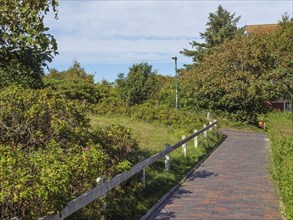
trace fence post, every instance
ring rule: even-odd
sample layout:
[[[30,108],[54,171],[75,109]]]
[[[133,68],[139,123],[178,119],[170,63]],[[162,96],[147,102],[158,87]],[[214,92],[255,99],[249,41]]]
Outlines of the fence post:
[[[210,120],[210,112],[208,112],[207,115],[207,120]]]
[[[185,158],[187,158],[187,144],[186,143],[182,145],[182,152]],[[186,138],[186,135],[182,135],[182,140]]]
[[[207,138],[207,131],[206,130],[202,133],[204,133],[204,137]],[[207,127],[205,126],[207,125],[203,125],[203,128]]]
[[[146,179],[145,181],[146,177],[145,179],[146,175],[146,170],[145,169],[147,168],[143,168],[142,173],[141,179],[144,189],[145,187],[146,183]],[[146,159],[145,158],[144,156],[140,156],[139,159],[140,163],[141,162]]]
[[[106,200],[106,196],[102,197],[103,201],[104,199],[103,204],[103,208],[102,206],[103,210],[103,213],[101,217],[101,220],[106,220],[106,213],[105,215],[107,206]],[[104,184],[106,180],[105,181],[105,177],[98,177],[96,180],[98,184],[99,185],[100,185]]]
[[[165,155],[165,167],[167,172],[170,172],[170,154],[166,154],[168,155]],[[165,150],[171,147],[170,146],[169,144],[165,144]]]
[[[214,122],[210,121],[209,124],[210,125]],[[211,126],[209,130],[212,131],[212,127]]]
[[[213,126],[217,127],[217,123]],[[216,120],[212,121],[215,122],[216,122]]]
[[[198,146],[198,136],[195,136],[194,139],[194,147],[197,148]],[[194,133],[198,132],[196,131],[198,130],[194,130]]]

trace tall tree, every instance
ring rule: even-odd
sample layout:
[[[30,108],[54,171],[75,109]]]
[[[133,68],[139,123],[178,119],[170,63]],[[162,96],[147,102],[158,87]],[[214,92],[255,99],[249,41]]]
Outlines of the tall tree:
[[[275,66],[274,71],[270,72],[272,90],[271,94],[273,95],[272,100],[277,99],[282,99],[289,100],[293,101],[293,42],[293,18],[290,19],[288,15],[284,14],[280,22],[279,22],[277,30],[270,36],[272,37],[270,40],[271,49],[269,52],[274,58],[274,62]]]
[[[285,20],[280,23],[276,32],[269,34],[251,34],[247,36],[237,37],[226,41],[214,49],[213,53],[205,54],[199,64],[188,70],[182,71],[182,77],[185,94],[184,99],[182,99],[182,107],[189,107],[201,109],[209,109],[226,113],[233,119],[254,123],[257,116],[257,114],[266,112],[268,106],[264,103],[278,99],[283,99],[292,100],[293,83],[292,54],[293,21]]]
[[[52,61],[53,56],[57,54],[57,44],[55,38],[46,32],[50,29],[44,26],[44,17],[49,11],[51,6],[55,14],[55,18],[57,18],[57,12],[56,8],[58,4],[56,0],[0,0],[0,12],[1,16],[0,23],[0,75],[1,79],[0,84],[0,88],[14,83],[23,85],[25,87],[38,88],[42,86],[42,82],[41,78],[43,74],[43,67],[47,65],[47,63]]]
[[[147,63],[141,63],[139,64],[134,64],[129,70],[127,77],[124,77],[124,74],[119,74],[116,82],[118,86],[118,91],[122,99],[129,105],[141,104],[152,96],[156,90],[157,85],[155,76],[157,72],[152,70],[152,66]]]
[[[211,49],[223,43],[227,39],[232,39],[236,35],[240,35],[244,33],[244,28],[237,28],[237,24],[240,20],[240,16],[235,18],[235,13],[231,14],[220,5],[219,5],[216,12],[209,14],[208,22],[206,24],[207,28],[205,32],[200,34],[201,38],[206,41],[203,43],[199,43],[195,41],[190,42],[190,45],[196,50],[189,50],[184,48],[180,53],[184,55],[192,58],[194,63],[198,63],[201,59],[204,54],[211,51]]]

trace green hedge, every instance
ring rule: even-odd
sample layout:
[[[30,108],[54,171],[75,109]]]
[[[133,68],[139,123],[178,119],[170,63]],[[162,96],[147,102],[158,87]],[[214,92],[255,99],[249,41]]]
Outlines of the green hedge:
[[[148,123],[153,122],[158,123],[161,125],[169,127],[174,130],[175,134],[181,134],[192,133],[196,129],[202,128],[204,124],[208,124],[205,113],[195,113],[188,111],[178,110],[162,105],[157,105],[151,102],[147,102],[143,104],[132,106],[126,106],[125,104],[117,102],[116,103],[112,103],[101,103],[96,106],[95,111],[96,114],[105,115],[111,116],[111,115],[131,117],[135,119],[141,120]]]
[[[288,220],[293,218],[293,155],[293,113],[270,113],[268,119],[268,132],[271,144],[272,152],[272,168],[271,166],[273,176],[282,198],[284,215]]]
[[[91,129],[84,106],[79,102],[66,99],[64,95],[55,92],[50,89],[39,90],[25,89],[18,87],[7,87],[0,92],[0,214],[0,219],[9,219],[16,216],[22,219],[34,219],[63,209],[66,203],[96,186],[96,178],[103,176],[110,178],[128,169],[139,160],[135,155],[139,147],[136,140],[132,139],[130,131],[122,126],[109,126],[103,129]],[[98,219],[100,214],[99,209],[91,214],[88,208],[79,213],[78,219]],[[124,188],[129,184],[135,184],[131,182],[124,184]],[[118,203],[121,199],[115,198]]]

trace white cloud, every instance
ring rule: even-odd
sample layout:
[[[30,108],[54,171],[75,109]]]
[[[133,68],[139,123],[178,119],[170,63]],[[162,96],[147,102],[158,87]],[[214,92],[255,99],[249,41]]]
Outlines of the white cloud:
[[[240,26],[247,24],[276,23],[286,11],[292,16],[292,1],[65,1],[59,0],[59,18],[57,21],[51,16],[47,18],[46,23],[50,27],[50,31],[57,39],[60,55],[56,57],[53,63],[63,64],[67,66],[75,59],[79,61],[83,65],[98,63],[114,64],[121,63],[132,63],[139,62],[143,60],[152,63],[163,63],[170,62],[170,56],[175,55],[184,48],[189,48],[189,42],[193,40],[199,40],[199,32],[204,32],[209,12],[214,12],[219,4],[220,4],[231,13],[235,12],[237,17],[241,15]],[[189,58],[180,57],[181,62],[188,62]]]

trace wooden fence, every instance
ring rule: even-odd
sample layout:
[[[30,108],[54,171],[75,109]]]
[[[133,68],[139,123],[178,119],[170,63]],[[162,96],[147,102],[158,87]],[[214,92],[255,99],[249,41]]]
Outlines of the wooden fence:
[[[177,143],[172,146],[165,147],[165,150],[150,157],[142,161],[131,168],[131,170],[122,173],[109,180],[103,182],[93,189],[85,193],[73,200],[67,203],[66,207],[59,213],[55,214],[49,215],[39,218],[39,220],[61,220],[69,216],[80,209],[84,207],[95,200],[106,195],[107,192],[141,171],[148,166],[157,161],[161,158],[165,156],[165,162],[167,171],[170,167],[168,159],[168,155],[177,148],[181,146],[186,146],[185,144],[190,140],[194,139],[195,148],[197,145],[197,136],[203,133],[203,137],[207,137],[207,130],[211,130],[213,126],[217,125],[217,120],[211,122],[206,126],[204,128],[185,138],[181,141]]]

